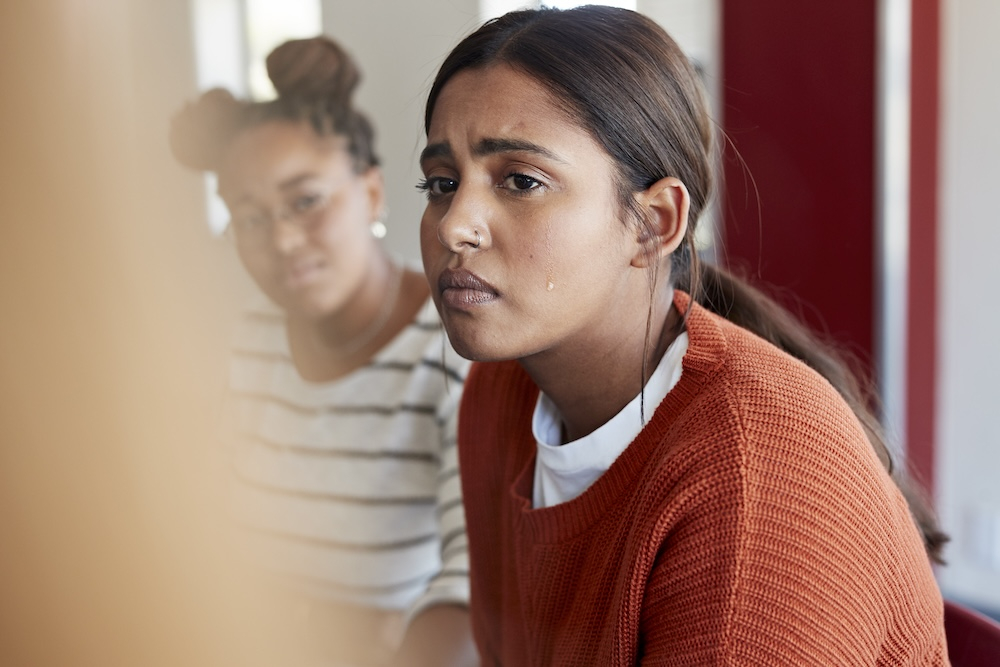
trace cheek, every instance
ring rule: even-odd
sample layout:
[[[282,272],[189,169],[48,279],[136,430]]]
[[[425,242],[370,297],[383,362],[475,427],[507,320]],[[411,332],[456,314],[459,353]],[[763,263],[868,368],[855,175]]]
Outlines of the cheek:
[[[237,253],[244,268],[251,277],[257,282],[262,285],[271,280],[275,269],[276,262],[272,253],[266,247],[256,248],[248,248],[237,244]]]
[[[634,290],[630,290],[630,270],[625,247],[612,230],[605,229],[604,233],[588,234],[579,229],[562,236],[556,227],[552,236],[551,254],[543,260],[544,274],[532,277],[536,306],[551,314],[555,321],[573,327],[583,322],[594,322],[593,317],[618,309],[634,298]]]
[[[524,275],[530,277],[532,291],[541,296],[554,290],[556,285],[573,267],[570,258],[566,257],[560,252],[561,248],[556,247],[557,240],[555,238],[557,225],[550,221],[541,224],[530,243],[525,243],[523,247],[519,249],[525,259]]]
[[[430,280],[435,279],[441,264],[447,263],[450,252],[441,242],[438,236],[438,218],[426,211],[421,220],[419,232],[419,238],[422,260],[425,272]]]
[[[428,214],[425,213],[421,220],[419,230],[419,238],[422,256],[425,260],[432,256],[435,250],[434,246],[440,246],[436,237],[436,228],[434,223],[428,219]]]
[[[371,230],[366,208],[356,203],[348,206],[342,206],[330,211],[321,223],[314,237],[318,243],[326,249],[327,253],[342,257],[349,257],[366,251],[367,247],[375,243]]]
[[[557,297],[565,295],[567,291],[585,290],[613,250],[609,245],[612,240],[607,231],[607,220],[584,210],[577,210],[540,222],[530,242],[519,250],[526,259],[525,274],[530,276],[533,288],[543,291],[545,296]]]
[[[274,254],[263,248],[259,249],[248,249],[237,247],[237,251],[243,266],[247,273],[260,290],[281,306],[286,307],[284,296],[285,291],[278,276],[280,261]]]

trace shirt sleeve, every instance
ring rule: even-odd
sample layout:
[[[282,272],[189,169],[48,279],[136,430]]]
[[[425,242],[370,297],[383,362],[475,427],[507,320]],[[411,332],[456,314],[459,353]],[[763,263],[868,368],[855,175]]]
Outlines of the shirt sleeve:
[[[457,442],[457,427],[458,407],[464,382],[470,363],[461,358],[447,344],[443,362],[437,361],[446,380],[438,414],[440,429],[440,463],[437,480],[437,513],[441,569],[436,576],[432,578],[424,592],[408,610],[406,620],[408,624],[419,613],[432,606],[440,604],[455,604],[467,606],[469,601],[469,565],[464,506],[462,501]],[[439,343],[436,347],[439,355],[441,348]]]

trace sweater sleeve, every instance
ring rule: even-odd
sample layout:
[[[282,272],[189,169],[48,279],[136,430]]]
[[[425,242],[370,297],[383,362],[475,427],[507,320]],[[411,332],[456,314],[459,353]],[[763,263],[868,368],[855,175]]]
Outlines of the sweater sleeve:
[[[941,602],[922,543],[905,502],[849,416],[835,415],[820,419],[807,413],[785,422],[791,427],[775,436],[772,415],[744,414],[742,440],[729,457],[706,457],[693,463],[677,515],[669,518],[670,527],[657,552],[643,604],[640,642],[642,666],[724,665],[811,666],[846,665],[947,665],[946,651],[940,634]],[[769,434],[765,443],[756,437],[756,418],[767,424]]]

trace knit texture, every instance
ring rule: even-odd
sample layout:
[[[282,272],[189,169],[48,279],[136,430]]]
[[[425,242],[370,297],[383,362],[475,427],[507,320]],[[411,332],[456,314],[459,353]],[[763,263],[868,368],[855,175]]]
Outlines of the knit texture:
[[[468,378],[459,418],[459,448],[472,573],[471,608],[474,631],[484,666],[726,665],[801,666],[868,665],[947,665],[941,599],[922,542],[903,498],[876,457],[854,415],[831,386],[810,368],[746,331],[693,304],[687,325],[690,342],[680,381],[657,408],[650,423],[594,485],[576,499],[549,508],[531,509],[535,446],[530,421],[538,389],[516,362],[475,364]],[[677,291],[674,304],[683,312],[688,306],[688,296]]]

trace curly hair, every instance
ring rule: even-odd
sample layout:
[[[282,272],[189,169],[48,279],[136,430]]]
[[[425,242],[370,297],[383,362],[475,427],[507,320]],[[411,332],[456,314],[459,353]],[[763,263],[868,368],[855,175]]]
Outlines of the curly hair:
[[[324,36],[287,41],[274,49],[266,59],[267,74],[279,96],[274,100],[261,102],[237,99],[227,89],[214,88],[205,92],[197,99],[185,105],[172,119],[169,140],[174,157],[183,165],[192,169],[218,172],[231,141],[244,129],[272,120],[304,121],[309,123],[319,136],[336,135],[348,139],[347,149],[352,157],[355,171],[359,173],[380,163],[374,151],[374,130],[368,118],[354,107],[352,97],[362,75],[357,65],[339,44]]]

